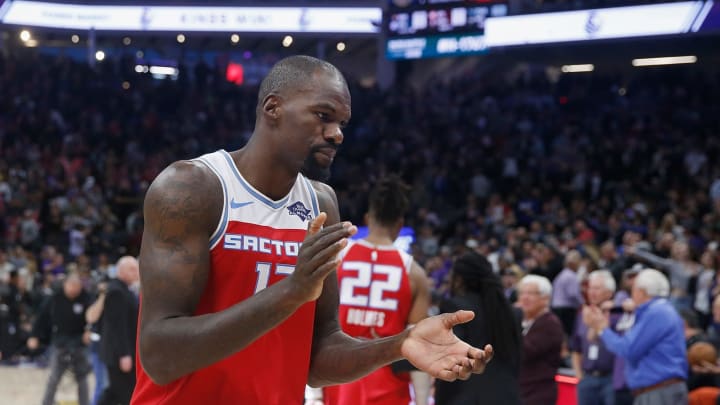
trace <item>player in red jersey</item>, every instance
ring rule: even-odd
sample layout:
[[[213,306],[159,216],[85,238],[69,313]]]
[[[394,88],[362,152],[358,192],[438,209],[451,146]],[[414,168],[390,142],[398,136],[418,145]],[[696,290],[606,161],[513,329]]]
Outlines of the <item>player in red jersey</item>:
[[[372,339],[395,335],[427,317],[430,303],[428,281],[424,271],[411,256],[393,245],[400,232],[409,203],[407,196],[408,188],[397,176],[390,176],[378,181],[369,197],[369,211],[366,217],[369,232],[366,238],[350,244],[341,254],[342,261],[337,271],[340,293],[339,321],[343,331],[354,338]],[[393,371],[392,365],[387,365],[354,382],[324,388],[325,405],[408,405],[412,401],[409,383],[411,373]],[[426,405],[430,382],[426,373],[416,371],[412,373],[417,405]]]
[[[370,341],[352,338],[340,331],[338,320],[337,256],[357,229],[349,222],[340,222],[335,192],[319,180],[327,178],[335,153],[343,138],[342,129],[350,118],[350,95],[344,78],[333,65],[311,57],[297,56],[283,59],[274,66],[260,85],[254,133],[244,148],[231,152],[219,151],[191,161],[174,162],[155,179],[146,194],[144,208],[145,227],[139,260],[142,288],[138,346],[137,383],[132,404],[302,404],[304,385],[321,386],[353,381],[386,364],[405,358],[431,375],[445,380],[466,379],[473,373],[481,373],[492,356],[492,347],[474,348],[452,334],[453,325],[469,321],[474,313],[463,311],[431,317],[394,336]]]

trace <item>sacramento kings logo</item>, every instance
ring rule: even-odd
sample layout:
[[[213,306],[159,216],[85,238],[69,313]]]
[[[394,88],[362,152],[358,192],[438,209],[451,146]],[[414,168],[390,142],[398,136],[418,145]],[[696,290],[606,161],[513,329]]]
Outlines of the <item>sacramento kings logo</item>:
[[[311,211],[305,207],[301,201],[298,201],[287,207],[290,215],[295,215],[302,219],[303,223],[305,220],[309,220],[313,217],[310,214]]]
[[[593,36],[601,30],[602,26],[602,21],[595,11],[591,11],[588,15],[588,18],[585,25],[585,30],[588,36]]]

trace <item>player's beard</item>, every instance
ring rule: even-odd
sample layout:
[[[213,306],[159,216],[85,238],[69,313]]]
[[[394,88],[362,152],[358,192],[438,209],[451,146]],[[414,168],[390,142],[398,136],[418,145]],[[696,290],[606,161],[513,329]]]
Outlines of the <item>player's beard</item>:
[[[330,177],[331,173],[330,166],[324,167],[319,164],[314,156],[314,153],[310,153],[305,160],[301,171],[303,175],[310,179],[322,182],[326,182]]]
[[[323,182],[327,182],[331,175],[331,169],[332,162],[325,166],[317,161],[316,153],[321,152],[323,148],[331,147],[337,150],[337,146],[331,144],[329,145],[320,145],[311,147],[309,152],[303,164],[301,171],[303,175],[312,180]]]

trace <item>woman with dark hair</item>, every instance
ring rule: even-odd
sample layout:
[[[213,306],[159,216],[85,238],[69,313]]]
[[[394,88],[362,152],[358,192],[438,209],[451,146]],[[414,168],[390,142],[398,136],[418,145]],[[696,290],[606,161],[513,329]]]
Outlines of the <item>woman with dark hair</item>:
[[[483,375],[472,375],[468,381],[443,382],[438,379],[436,383],[435,404],[442,405],[501,404],[506,405],[520,404],[519,387],[518,381],[521,347],[521,313],[513,308],[505,297],[503,286],[498,276],[493,273],[491,265],[484,256],[471,252],[457,258],[452,268],[451,297],[441,303],[440,311],[471,310],[477,314],[472,321],[455,327],[454,332],[462,339],[477,347],[482,347],[486,344],[492,344],[495,353],[493,361],[489,363]]]

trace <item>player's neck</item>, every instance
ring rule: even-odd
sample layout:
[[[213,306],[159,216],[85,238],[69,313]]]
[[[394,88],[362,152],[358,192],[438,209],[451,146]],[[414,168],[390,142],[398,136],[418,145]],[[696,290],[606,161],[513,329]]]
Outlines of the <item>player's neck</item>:
[[[297,178],[297,172],[293,173],[291,171],[283,170],[282,166],[272,164],[273,160],[266,157],[268,156],[255,150],[261,149],[250,140],[246,146],[239,150],[232,152],[231,155],[236,166],[246,181],[263,194],[273,200],[279,200],[286,196],[292,188]]]
[[[384,246],[393,245],[394,239],[389,230],[381,229],[372,229],[369,233],[365,240],[370,243],[377,246]]]

